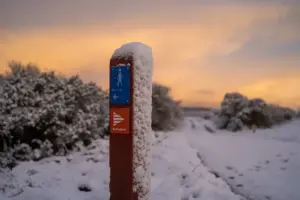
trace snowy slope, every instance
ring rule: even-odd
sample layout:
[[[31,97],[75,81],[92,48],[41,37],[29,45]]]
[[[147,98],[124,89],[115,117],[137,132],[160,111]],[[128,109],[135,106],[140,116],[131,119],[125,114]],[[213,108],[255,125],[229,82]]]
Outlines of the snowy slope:
[[[109,200],[109,194],[108,142],[104,140],[98,140],[90,150],[85,150],[68,157],[59,157],[46,159],[40,162],[26,162],[13,169],[12,173],[0,173],[1,177],[0,182],[0,194],[3,190],[5,195],[0,196],[0,199],[19,200],[30,200],[34,199],[45,200]],[[190,131],[190,127],[184,127],[182,131],[168,133],[169,137],[164,140],[158,140],[156,145],[153,147],[152,176],[152,185],[151,200],[189,200],[193,199],[202,200],[239,200],[244,198],[232,193],[228,185],[221,179],[216,177],[208,171],[208,169],[202,165],[196,150],[190,146],[185,133]],[[92,190],[89,192],[82,192],[78,190],[78,185],[86,185]],[[159,136],[163,133],[157,133]]]
[[[207,133],[203,127],[208,121],[191,118],[190,123],[196,124],[196,129],[188,133],[187,137],[191,145],[197,148],[205,164],[216,171],[238,191],[248,196],[252,196],[256,199],[277,200],[300,200],[300,195],[300,121],[294,121],[288,124],[268,130],[258,130],[254,133],[250,131],[246,131],[238,133],[231,133],[224,131],[220,131],[214,134]]]

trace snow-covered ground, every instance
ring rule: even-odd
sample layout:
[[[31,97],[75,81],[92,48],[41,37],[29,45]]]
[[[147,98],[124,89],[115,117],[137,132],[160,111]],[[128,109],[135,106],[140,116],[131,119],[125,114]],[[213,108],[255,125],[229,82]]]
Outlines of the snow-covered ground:
[[[108,156],[108,142],[103,140],[95,142],[94,147],[68,157],[61,157],[51,158],[38,162],[25,162],[13,169],[12,173],[2,174],[0,181],[0,190],[4,191],[7,199],[14,200],[30,200],[34,199],[45,200],[109,200],[109,179]],[[196,149],[191,148],[187,141],[184,133],[189,130],[189,126],[177,132],[170,132],[167,139],[158,139],[152,150],[153,157],[152,168],[152,186],[151,199],[156,200],[187,200],[191,199],[206,200],[240,200],[242,198],[230,191],[230,187],[221,179],[216,178],[213,174],[209,173],[208,169],[202,165],[200,160]],[[82,192],[78,190],[78,185],[88,185],[93,190],[89,192]],[[161,133],[157,133],[159,138],[163,138]],[[1,200],[6,197],[0,196]]]
[[[236,133],[230,133],[226,131],[219,131],[214,134],[206,132],[203,125],[211,122],[199,119],[191,118],[190,123],[196,124],[196,130],[187,133],[187,137],[191,145],[197,148],[205,165],[209,166],[212,170],[217,172],[224,179],[237,191],[249,197],[253,196],[254,199],[279,200],[300,200],[300,194],[300,120],[289,123],[272,129],[258,130],[254,133],[251,131],[247,131]]]
[[[185,126],[180,130],[167,133],[168,137],[162,140],[164,133],[157,133],[159,136],[152,150],[152,185],[151,200],[236,200],[245,199],[241,196],[254,199],[281,200],[300,200],[300,120],[269,130],[257,130],[256,133],[250,132],[230,133],[226,131],[218,131],[214,133],[207,132],[204,126],[211,122],[202,119],[193,117],[194,118],[186,118]],[[70,156],[50,158],[37,162],[24,162],[11,171],[0,171],[0,200],[29,200],[33,199],[46,200],[109,200],[109,194],[108,141],[98,140],[93,146],[80,152],[74,153]],[[88,186],[82,189],[91,189],[90,192],[79,191],[78,186]]]

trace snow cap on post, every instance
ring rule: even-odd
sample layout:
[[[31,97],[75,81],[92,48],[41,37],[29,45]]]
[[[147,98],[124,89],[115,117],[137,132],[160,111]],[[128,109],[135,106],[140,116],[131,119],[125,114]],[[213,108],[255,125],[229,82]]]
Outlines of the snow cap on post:
[[[149,200],[151,176],[150,165],[150,161],[151,157],[150,153],[151,143],[151,135],[152,131],[151,124],[152,116],[151,118],[152,110],[152,82],[153,64],[152,49],[144,44],[135,42],[123,45],[123,46],[115,51],[113,57],[132,57],[134,65],[133,66],[133,132],[133,163],[134,181],[133,189],[137,196],[137,200]]]

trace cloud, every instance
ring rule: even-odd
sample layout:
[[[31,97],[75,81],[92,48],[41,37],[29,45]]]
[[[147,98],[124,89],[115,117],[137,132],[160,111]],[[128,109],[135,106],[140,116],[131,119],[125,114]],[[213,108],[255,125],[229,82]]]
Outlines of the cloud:
[[[246,93],[252,94],[258,91],[249,89],[261,81],[280,76],[299,75],[299,59],[296,42],[299,35],[294,33],[298,31],[297,22],[297,9],[292,9],[290,3],[281,3],[277,1],[230,1],[223,0],[213,1],[181,1],[176,4],[177,0],[170,5],[170,1],[141,1],[134,6],[126,1],[97,1],[93,0],[88,2],[76,1],[70,5],[70,1],[60,1],[56,0],[44,2],[29,0],[26,4],[15,4],[15,0],[0,2],[0,9],[7,8],[0,11],[0,73],[10,59],[36,63],[43,68],[54,70],[68,75],[79,74],[86,80],[91,80],[106,88],[108,87],[108,70],[109,60],[114,50],[126,42],[139,41],[152,46],[154,57],[154,81],[164,84],[172,88],[172,94],[175,98],[183,100],[185,104],[205,104],[218,105],[226,92],[234,91],[241,88]],[[212,88],[214,93],[210,95],[208,91],[195,94],[200,88]],[[293,102],[282,97],[283,102]],[[283,89],[282,93],[287,93],[292,91]],[[278,99],[286,94],[278,94]],[[263,87],[265,92],[268,87]],[[290,87],[289,83],[284,87]]]
[[[53,0],[49,1],[31,0],[27,0],[26,3],[21,3],[17,0],[12,0],[8,1],[0,1],[0,27],[7,29],[17,30],[54,27],[70,27],[86,25],[89,26],[108,26],[112,24],[138,20],[142,18],[146,24],[152,23],[156,24],[160,22],[152,17],[157,16],[161,19],[170,20],[183,23],[187,23],[194,15],[189,11],[198,10],[202,10],[199,14],[202,12],[207,13],[207,8],[209,9],[222,6],[225,7],[238,5],[250,7],[254,5],[258,6],[272,6],[280,4],[281,1],[273,1],[263,0],[259,1],[241,0],[188,0],[184,1],[180,0],[157,0],[147,1],[129,0],[125,1],[119,0],[102,1],[96,0],[83,1],[79,0]],[[151,15],[151,19],[146,17]]]
[[[300,102],[296,100],[300,100],[300,82],[299,78],[300,76],[296,75],[290,75],[288,76],[270,77],[270,78],[258,81],[250,85],[248,85],[244,87],[239,88],[239,91],[248,95],[249,97],[254,98],[261,97],[259,98],[264,98],[266,101],[286,106],[290,106],[295,108],[298,107]]]
[[[252,60],[257,60],[262,61],[271,59],[276,58],[285,58],[290,56],[291,55],[296,55],[294,56],[300,55],[300,39],[299,37],[299,41],[292,41],[278,44],[276,41],[272,42],[265,40],[261,38],[253,38],[247,42],[237,51],[231,54],[226,57],[228,59]],[[300,62],[300,58],[299,56],[299,60]],[[281,66],[284,67],[286,66]]]
[[[251,37],[242,45],[237,49],[224,57],[228,60],[232,59],[247,60],[257,60],[262,61],[277,58],[284,58],[289,57],[292,55],[296,57],[300,55],[300,20],[296,20],[300,18],[300,5],[296,5],[292,7],[288,7],[287,11],[283,14],[272,20],[269,20],[258,22],[253,27]],[[299,59],[300,62],[300,56]]]

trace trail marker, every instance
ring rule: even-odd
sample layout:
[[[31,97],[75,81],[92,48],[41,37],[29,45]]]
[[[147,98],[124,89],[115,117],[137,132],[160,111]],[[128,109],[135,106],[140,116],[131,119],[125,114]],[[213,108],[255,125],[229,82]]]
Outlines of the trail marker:
[[[151,125],[152,99],[152,76],[153,66],[152,49],[141,43],[128,43],[115,51],[110,61],[110,153],[110,200],[149,200],[151,172],[150,171],[150,160],[151,136],[152,132]]]
[[[110,121],[111,121],[110,125],[110,129],[112,134],[129,134],[130,132],[130,109],[128,108],[111,108],[110,113]]]
[[[130,98],[131,80],[131,75],[130,66],[126,65],[128,66],[112,66],[110,69],[110,93],[112,96],[112,98],[110,98],[110,103],[114,105],[120,105],[124,104],[129,105],[130,103]]]

